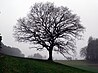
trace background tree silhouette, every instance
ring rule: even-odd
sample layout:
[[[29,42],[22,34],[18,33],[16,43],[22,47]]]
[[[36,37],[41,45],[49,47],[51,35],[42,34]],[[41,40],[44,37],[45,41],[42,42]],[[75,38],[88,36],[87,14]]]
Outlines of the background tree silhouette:
[[[82,48],[81,47],[80,56],[85,58],[87,60],[88,51],[89,52],[91,52],[87,50],[90,42],[92,42],[94,39],[91,35],[88,40],[88,45]]]
[[[95,38],[90,37],[88,41],[88,46],[83,49],[84,48],[82,48],[80,53],[83,58],[84,56],[86,60],[93,61],[98,61],[98,39],[93,39]]]
[[[49,51],[49,56],[48,60],[52,60],[52,51],[54,50],[60,52],[63,56],[67,58],[65,54],[66,52],[66,54],[75,53],[75,39],[81,37],[80,31],[81,33],[84,29],[84,28],[80,23],[80,19],[77,15],[72,13],[67,7],[62,7],[64,6],[58,7],[54,6],[54,4],[49,2],[48,2],[44,4],[42,3],[35,3],[33,7],[32,5],[30,12],[27,16],[28,17],[21,18],[19,19],[17,25],[14,27],[15,31],[14,29],[15,34],[14,32],[15,38],[18,40],[16,41],[23,42],[32,42],[34,44],[38,44],[41,46],[36,48],[39,50],[44,48],[48,50],[46,51]]]
[[[35,53],[34,55],[29,55],[28,58],[32,58],[39,59],[45,59],[46,57],[47,56],[43,56],[39,53]]]
[[[87,46],[86,46],[82,48],[81,48],[80,52],[80,56],[85,58],[86,60],[87,50]]]
[[[25,57],[25,56],[21,51],[20,49],[13,47],[8,46],[4,45],[1,41],[2,48],[0,49],[0,53],[8,55],[21,57]]]

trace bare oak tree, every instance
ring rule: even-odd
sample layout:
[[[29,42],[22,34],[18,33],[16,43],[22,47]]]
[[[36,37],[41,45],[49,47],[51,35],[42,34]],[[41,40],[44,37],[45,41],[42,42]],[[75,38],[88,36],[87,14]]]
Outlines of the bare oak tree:
[[[44,3],[35,3],[33,7],[32,5],[30,12],[27,16],[28,17],[20,18],[18,21],[18,22],[14,28],[14,32],[15,32],[14,34],[16,39],[18,40],[16,41],[23,42],[32,42],[34,44],[38,44],[41,46],[36,48],[39,50],[44,48],[48,50],[46,51],[49,51],[49,56],[48,60],[52,60],[52,52],[53,50],[56,51],[60,52],[65,58],[66,56],[65,54],[75,53],[75,39],[81,36],[80,33],[81,32],[85,29],[84,28],[80,23],[80,19],[77,15],[72,13],[71,10],[70,10],[66,7],[60,6],[62,7],[57,7],[52,3],[46,2],[48,3],[42,4]],[[73,52],[70,52],[71,51]]]

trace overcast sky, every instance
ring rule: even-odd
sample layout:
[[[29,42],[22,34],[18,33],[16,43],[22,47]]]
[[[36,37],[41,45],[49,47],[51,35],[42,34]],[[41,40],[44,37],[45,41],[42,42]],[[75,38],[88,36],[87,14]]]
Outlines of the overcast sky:
[[[2,42],[6,45],[8,46],[12,46],[20,49],[24,54],[29,55],[33,54],[39,51],[36,51],[36,49],[29,49],[30,46],[33,46],[28,44],[23,43],[19,43],[15,41],[15,38],[14,40],[12,33],[13,35],[13,26],[16,25],[18,19],[21,17],[21,18],[26,16],[29,13],[30,9],[30,8],[34,3],[39,2],[45,2],[43,3],[47,2],[47,0],[0,0],[0,33],[2,34],[3,38]],[[72,12],[78,15],[78,17],[79,15],[81,19],[81,23],[85,28],[86,26],[86,30],[83,36],[83,40],[79,40],[77,43],[77,50],[78,50],[87,45],[87,41],[89,37],[90,36],[94,36],[92,37],[98,38],[98,0],[48,0],[49,3],[50,2],[55,2],[53,3],[57,6],[67,6],[71,11],[72,9]],[[59,53],[57,56],[57,53],[53,53],[56,54],[53,56],[57,59],[59,59],[64,58],[59,55]],[[48,53],[45,51],[43,55],[47,55]],[[43,53],[42,51],[41,53]]]

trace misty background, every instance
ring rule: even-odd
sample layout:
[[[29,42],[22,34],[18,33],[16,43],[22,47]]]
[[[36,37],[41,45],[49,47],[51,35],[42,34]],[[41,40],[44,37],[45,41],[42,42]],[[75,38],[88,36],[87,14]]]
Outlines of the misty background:
[[[3,40],[2,39],[3,44],[4,44],[11,47],[19,48],[19,49],[26,57],[30,55],[34,55],[35,53],[39,53],[43,56],[48,56],[48,52],[46,50],[40,51],[35,50],[37,49],[31,49],[29,48],[33,46],[33,45],[26,43],[22,43],[16,42],[13,36],[13,26],[16,25],[18,19],[24,17],[29,13],[31,5],[32,7],[34,3],[43,2],[47,2],[47,0],[0,0],[0,32],[2,36]],[[78,52],[77,58],[80,59],[79,53],[80,49],[86,46],[87,46],[88,42],[88,38],[91,36],[95,37],[93,38],[98,38],[98,31],[97,33],[98,29],[97,27],[98,23],[98,0],[48,0],[48,2],[54,2],[54,5],[59,6],[67,6],[71,11],[72,9],[72,12],[78,15],[79,17],[80,15],[81,24],[86,28],[85,33],[84,33],[82,38],[84,39],[80,40],[77,40],[76,44],[77,48],[77,52]],[[66,59],[61,55],[60,54],[60,53],[53,52],[53,58],[58,59]]]

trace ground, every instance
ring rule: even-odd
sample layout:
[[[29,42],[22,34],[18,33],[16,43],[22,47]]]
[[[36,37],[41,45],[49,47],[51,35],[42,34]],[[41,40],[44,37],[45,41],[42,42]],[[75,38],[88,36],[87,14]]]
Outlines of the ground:
[[[97,73],[98,73],[98,63],[90,62],[89,62],[85,60],[69,60],[71,61],[63,60],[57,60],[54,62],[56,62],[66,65],[70,66],[81,69],[94,72]]]
[[[5,55],[3,55],[1,53],[0,58],[0,73],[94,73],[92,72],[80,69],[65,65],[51,61],[43,60],[34,59],[24,58],[17,57]]]

